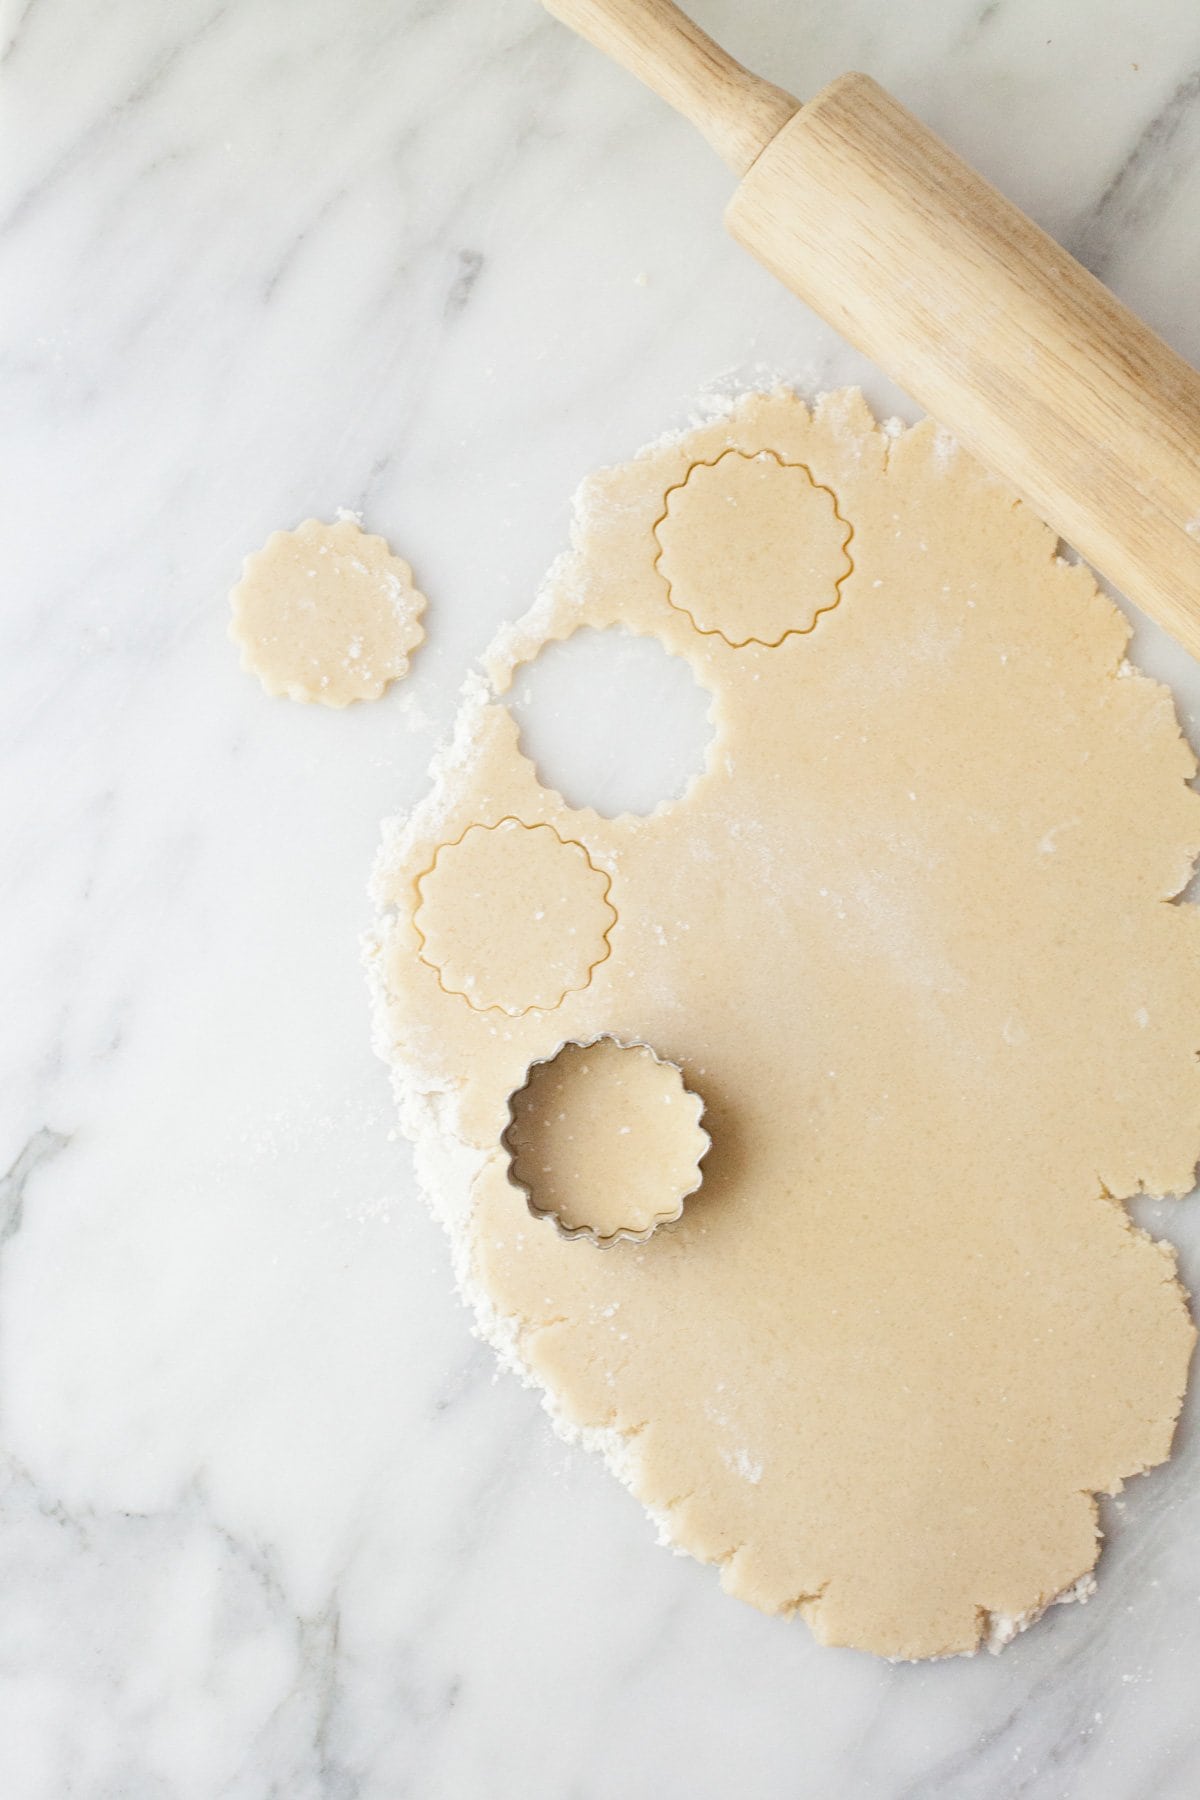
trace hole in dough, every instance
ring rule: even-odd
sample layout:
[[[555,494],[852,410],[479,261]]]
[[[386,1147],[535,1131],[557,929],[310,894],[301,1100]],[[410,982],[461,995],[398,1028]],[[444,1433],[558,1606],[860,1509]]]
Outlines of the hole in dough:
[[[626,814],[648,815],[663,803],[681,798],[704,767],[706,750],[714,732],[709,716],[711,695],[698,684],[687,661],[666,651],[657,639],[614,628],[599,631],[584,626],[563,641],[547,645],[534,660],[518,669],[510,708],[519,726],[521,751],[535,765],[539,780],[573,808],[590,808],[607,819]]]

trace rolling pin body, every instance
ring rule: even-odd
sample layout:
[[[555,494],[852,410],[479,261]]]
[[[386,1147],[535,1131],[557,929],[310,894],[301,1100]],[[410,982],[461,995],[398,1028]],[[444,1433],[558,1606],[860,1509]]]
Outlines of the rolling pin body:
[[[827,86],[780,131],[755,161],[727,209],[726,222],[734,237],[904,388],[982,460],[1008,479],[1076,549],[1200,657],[1200,376],[1092,276],[867,76],[850,73]]]
[[[551,11],[622,62],[690,118],[743,179],[725,214],[733,236],[904,388],[983,461],[1012,483],[1068,542],[1200,658],[1200,376],[1092,276],[868,77],[849,73],[803,106],[730,59],[668,0],[544,0]]]

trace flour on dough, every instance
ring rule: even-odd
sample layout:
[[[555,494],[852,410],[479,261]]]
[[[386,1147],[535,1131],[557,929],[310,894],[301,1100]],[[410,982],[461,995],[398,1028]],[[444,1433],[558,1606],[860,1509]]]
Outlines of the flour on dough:
[[[231,595],[231,635],[241,649],[243,666],[256,674],[269,694],[341,708],[354,701],[375,699],[408,671],[410,655],[425,637],[420,620],[427,602],[413,584],[412,571],[381,537],[366,534],[352,518],[342,518],[330,525],[311,518],[292,531],[273,533],[262,550],[246,558],[241,578]]]
[[[1132,1227],[1121,1197],[1189,1190],[1200,1141],[1200,935],[1195,907],[1177,903],[1200,845],[1194,765],[1164,688],[1121,668],[1128,628],[1085,569],[1058,560],[1054,535],[1013,494],[926,425],[890,438],[852,392],[807,407],[784,392],[746,398],[730,414],[585,483],[571,543],[527,619],[503,631],[466,701],[427,798],[387,832],[374,883],[380,925],[369,950],[378,1028],[430,1200],[450,1233],[460,1280],[491,1340],[541,1388],[560,1427],[599,1443],[674,1545],[719,1568],[725,1589],[771,1613],[802,1614],[822,1641],[913,1659],[971,1650],[1085,1582],[1099,1549],[1095,1497],[1168,1457],[1194,1335],[1172,1250]],[[653,1044],[703,1097],[713,1146],[679,1224],[641,1244],[566,1242],[509,1182],[501,1143],[508,1097],[559,1043],[607,1034]],[[574,811],[539,785],[505,701],[516,670],[550,640],[616,625],[657,636],[714,696],[715,737],[705,769],[684,796],[645,818]],[[418,884],[442,848],[507,819],[548,828],[609,880],[609,954],[592,963],[597,914],[579,913],[578,979],[552,1008],[528,954],[529,896],[520,857],[491,871],[485,921],[466,892],[451,984],[421,955]],[[786,533],[792,501],[808,509],[801,579],[746,535],[730,492],[702,469],[757,473],[753,505]],[[470,1003],[463,971],[483,990],[504,978],[504,1012]],[[451,933],[455,898],[443,889],[440,930]]]

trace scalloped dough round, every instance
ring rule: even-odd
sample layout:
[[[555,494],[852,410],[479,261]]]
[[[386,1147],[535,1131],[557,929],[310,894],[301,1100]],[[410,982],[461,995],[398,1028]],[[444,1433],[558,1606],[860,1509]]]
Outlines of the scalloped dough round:
[[[426,799],[387,835],[374,883],[381,924],[371,950],[379,1046],[392,1065],[431,1201],[450,1231],[462,1284],[490,1338],[542,1388],[562,1429],[593,1433],[672,1543],[720,1569],[725,1588],[771,1613],[802,1613],[820,1639],[900,1658],[969,1651],[1076,1588],[1098,1558],[1096,1496],[1168,1457],[1194,1334],[1171,1249],[1133,1228],[1120,1196],[1188,1191],[1200,1142],[1200,938],[1195,907],[1176,903],[1200,845],[1200,807],[1169,693],[1123,663],[1128,626],[1031,511],[928,424],[894,437],[878,429],[858,394],[827,396],[814,411],[777,392],[589,480],[578,498],[573,543],[527,618],[500,634]],[[704,1100],[712,1139],[703,1185],[677,1227],[640,1245],[565,1242],[508,1182],[500,1140],[509,1096],[559,1042],[606,1033],[654,1044]],[[503,698],[520,663],[583,625],[656,633],[713,694],[716,736],[706,768],[683,797],[647,818],[574,812],[539,786]],[[506,1018],[446,991],[419,952],[415,885],[441,845],[508,815],[550,825],[611,877],[611,954],[555,1009]],[[852,573],[814,559],[804,608],[816,626],[772,648],[702,633],[668,597],[655,532],[669,493],[729,450],[804,466],[851,530]],[[516,861],[490,893],[489,940],[476,942],[480,981],[502,941],[523,942],[526,899]],[[693,520],[717,547],[738,509]],[[733,563],[708,555],[727,591]]]
[[[412,653],[424,638],[421,616],[427,601],[414,585],[410,565],[393,554],[384,538],[368,534],[350,517],[330,524],[311,518],[292,531],[273,533],[262,550],[246,557],[240,581],[231,592],[231,636],[241,649],[243,667],[257,675],[268,694],[340,708],[353,702],[379,698],[390,684],[406,674]]]
[[[595,968],[610,954],[609,935],[617,917],[609,901],[610,878],[592,863],[584,846],[541,822],[529,825],[511,816],[489,826],[471,825],[458,839],[438,847],[430,867],[418,878],[415,926],[421,940],[420,957],[436,972],[443,989],[481,1011],[494,1010],[517,1016],[531,1010],[554,1010],[570,992],[586,987]]]
[[[752,457],[728,449],[714,463],[698,462],[665,498],[665,512],[654,528],[659,548],[658,563],[670,602],[686,613],[699,632],[718,634],[732,647],[779,645],[789,634],[811,632],[820,613],[836,604],[853,563],[847,551],[853,532],[838,512],[835,497],[803,464],[787,464],[769,450]]]

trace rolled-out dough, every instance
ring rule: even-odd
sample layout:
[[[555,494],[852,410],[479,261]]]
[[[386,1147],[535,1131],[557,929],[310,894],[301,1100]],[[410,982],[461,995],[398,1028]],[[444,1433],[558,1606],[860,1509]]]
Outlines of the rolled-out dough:
[[[410,566],[392,553],[384,538],[365,533],[354,519],[345,517],[332,524],[310,518],[293,531],[273,533],[262,550],[246,558],[240,580],[231,593],[231,636],[241,649],[243,666],[257,676],[268,694],[340,708],[354,701],[375,699],[407,672],[412,651],[423,641],[424,596],[414,587]]]
[[[374,880],[381,925],[369,950],[380,1048],[390,1062],[431,1202],[451,1233],[460,1280],[491,1340],[541,1387],[561,1428],[594,1433],[671,1543],[718,1567],[727,1590],[772,1613],[802,1613],[820,1639],[904,1658],[968,1651],[1072,1589],[1098,1557],[1096,1498],[1168,1456],[1194,1335],[1171,1249],[1132,1227],[1121,1196],[1188,1191],[1200,1142],[1200,930],[1181,893],[1200,845],[1200,809],[1169,693],[1123,663],[1127,625],[1030,510],[928,424],[890,437],[852,392],[806,406],[777,392],[591,479],[579,493],[572,543],[527,619],[502,633],[468,697],[428,798],[388,833]],[[506,1098],[559,1042],[604,1033],[651,1042],[704,1098],[713,1145],[680,1224],[640,1245],[566,1242],[506,1180]],[[653,634],[713,693],[716,731],[705,770],[683,797],[645,818],[569,810],[524,760],[504,697],[519,665],[583,625]],[[522,1014],[473,1005],[422,957],[418,884],[443,847],[506,818],[549,827],[611,880],[610,953],[554,1006],[529,968]],[[809,560],[783,614],[796,625],[774,648],[698,627],[667,590],[660,523],[701,627],[745,618],[744,595],[765,599],[725,470],[759,472],[763,518],[794,488],[813,510]],[[495,869],[486,919],[455,945],[481,991],[520,968],[531,925],[522,861]],[[443,931],[478,904],[448,876],[438,897]],[[680,535],[688,518],[707,551],[690,557]]]

